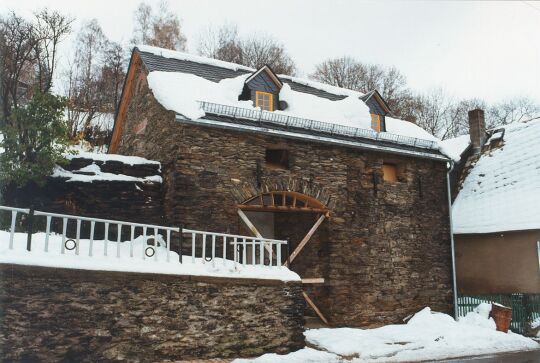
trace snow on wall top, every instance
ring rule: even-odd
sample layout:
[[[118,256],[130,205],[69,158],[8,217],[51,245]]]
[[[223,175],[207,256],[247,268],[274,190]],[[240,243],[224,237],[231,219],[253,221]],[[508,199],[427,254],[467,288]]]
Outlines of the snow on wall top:
[[[110,154],[96,153],[77,150],[73,150],[77,152],[74,154],[68,154],[64,156],[69,160],[77,158],[82,158],[105,162],[110,161],[114,161],[123,163],[129,165],[154,164],[160,164],[160,162],[139,157],[135,156],[127,156],[114,154]]]
[[[518,123],[506,126],[503,144],[500,148],[484,153],[476,163],[465,180],[463,186],[454,203],[452,210],[454,234],[481,233],[534,229],[540,229],[540,145],[538,141],[540,137],[540,120],[536,120],[525,123]]]
[[[242,92],[245,80],[249,77],[249,73],[231,78],[225,78],[217,83],[190,73],[160,71],[150,71],[148,78],[148,84],[158,102],[162,104],[166,109],[171,110],[191,120],[196,120],[204,117],[205,113],[198,101],[202,101],[251,109],[255,109],[251,101],[239,101],[238,97]],[[324,122],[366,129],[371,129],[371,118],[369,109],[360,98],[365,94],[359,92],[311,81],[283,75],[279,75],[280,78],[321,90],[325,92],[346,97],[340,100],[331,100],[311,94],[292,90],[289,84],[284,84],[279,95],[280,100],[287,101],[289,107],[285,110],[273,112]],[[256,71],[254,69],[230,63],[170,50],[146,46],[138,46],[138,50],[168,58],[172,58],[225,68],[233,70]],[[388,133],[435,141],[442,153],[458,161],[459,155],[455,156],[447,150],[437,139],[415,124],[387,117],[386,122]]]

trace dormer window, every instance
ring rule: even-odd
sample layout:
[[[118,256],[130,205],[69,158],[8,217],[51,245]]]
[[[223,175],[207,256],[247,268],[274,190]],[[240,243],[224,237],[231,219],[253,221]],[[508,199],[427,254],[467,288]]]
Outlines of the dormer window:
[[[260,107],[262,110],[267,111],[273,111],[274,109],[273,104],[273,94],[268,92],[258,91],[256,91],[255,103],[256,107]]]
[[[375,89],[365,95],[360,98],[365,102],[368,107],[371,115],[371,127],[374,131],[379,132],[386,132],[385,116],[391,111],[387,104],[379,93]]]
[[[371,114],[371,125],[372,129],[378,132],[384,132],[386,131],[385,122],[385,116],[380,115],[372,113]]]
[[[279,93],[283,85],[282,81],[277,76],[271,69],[269,66],[265,65],[247,78],[242,93],[239,97],[240,100],[250,100],[253,102],[253,106],[257,107],[265,111],[270,111],[278,110],[280,106],[279,99]]]

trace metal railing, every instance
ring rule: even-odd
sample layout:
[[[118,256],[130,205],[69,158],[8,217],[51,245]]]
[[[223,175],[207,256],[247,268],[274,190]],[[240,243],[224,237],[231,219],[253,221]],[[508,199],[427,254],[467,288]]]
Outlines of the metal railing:
[[[282,254],[281,247],[287,245],[287,240],[280,240],[237,235],[194,230],[188,229],[182,229],[182,234],[191,236],[187,239],[191,241],[191,259],[193,264],[199,257],[203,263],[210,262],[214,268],[219,257],[223,265],[227,265],[228,257],[232,257],[232,261],[235,267],[240,264],[243,265],[275,266],[280,267],[282,264]]]
[[[385,132],[379,132],[369,129],[348,126],[285,115],[284,114],[254,109],[250,109],[207,102],[199,100],[199,104],[206,113],[235,118],[249,120],[261,123],[268,123],[290,129],[302,129],[326,134],[350,137],[355,138],[362,138],[377,141],[381,141],[400,144],[414,147],[430,149],[437,149],[438,147],[435,141],[422,139]]]

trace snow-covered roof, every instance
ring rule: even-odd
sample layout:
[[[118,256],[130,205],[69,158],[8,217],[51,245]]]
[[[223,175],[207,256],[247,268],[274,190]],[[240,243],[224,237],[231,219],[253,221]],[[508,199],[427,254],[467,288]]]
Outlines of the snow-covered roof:
[[[201,105],[200,101],[251,110],[256,110],[251,101],[243,101],[238,99],[242,92],[246,79],[257,70],[235,64],[149,46],[137,46],[149,72],[148,77],[149,86],[157,100],[167,109],[173,111],[189,120],[198,120],[206,118],[207,114]],[[284,84],[279,93],[279,99],[287,102],[288,108],[272,113],[332,124],[371,130],[371,120],[370,111],[362,99],[363,93],[289,76],[279,75]],[[387,133],[434,142],[435,147],[445,155],[449,155],[440,141],[415,124],[387,117],[386,122]],[[164,57],[163,61],[156,60],[152,55]],[[179,60],[184,63],[171,63],[170,59]]]
[[[454,234],[483,233],[535,229],[540,229],[540,143],[540,120],[536,120],[525,123],[517,123],[506,126],[502,145],[495,149],[485,151],[470,170],[455,201],[452,209]]]
[[[443,140],[441,143],[445,149],[448,155],[455,161],[459,161],[462,154],[463,154],[470,144],[470,135],[466,134],[467,135],[462,135],[455,138]]]

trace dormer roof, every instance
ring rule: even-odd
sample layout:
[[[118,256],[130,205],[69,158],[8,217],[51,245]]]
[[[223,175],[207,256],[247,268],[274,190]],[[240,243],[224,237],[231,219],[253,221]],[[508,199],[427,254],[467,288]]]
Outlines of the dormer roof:
[[[278,88],[278,89],[282,89],[283,83],[269,65],[265,65],[259,69],[246,79],[245,83],[247,84],[249,83],[258,76],[261,72],[265,72]]]
[[[390,107],[384,99],[377,90],[372,90],[363,96],[359,97],[370,107],[370,111],[373,107],[373,111],[379,111],[377,112],[372,112],[384,116],[390,113],[391,111]],[[376,102],[378,107],[369,106],[374,104],[371,102]]]

